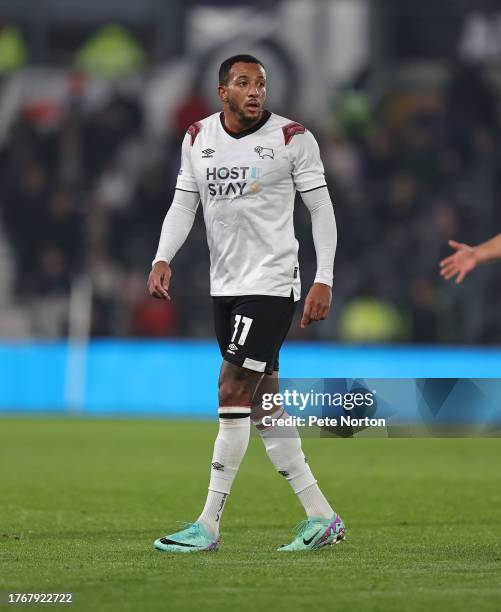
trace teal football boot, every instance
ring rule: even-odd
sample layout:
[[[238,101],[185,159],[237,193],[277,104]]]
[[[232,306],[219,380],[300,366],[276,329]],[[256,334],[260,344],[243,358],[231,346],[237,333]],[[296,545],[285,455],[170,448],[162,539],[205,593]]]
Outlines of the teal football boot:
[[[219,548],[220,538],[209,535],[200,522],[186,524],[184,529],[175,533],[163,537],[155,540],[154,547],[160,551],[169,552],[182,552],[180,553],[203,551],[215,551]]]
[[[336,513],[333,518],[329,519],[317,518],[309,518],[298,525],[296,538],[290,544],[280,546],[277,550],[281,552],[292,552],[318,550],[326,545],[338,544],[345,539],[346,528],[341,518]]]

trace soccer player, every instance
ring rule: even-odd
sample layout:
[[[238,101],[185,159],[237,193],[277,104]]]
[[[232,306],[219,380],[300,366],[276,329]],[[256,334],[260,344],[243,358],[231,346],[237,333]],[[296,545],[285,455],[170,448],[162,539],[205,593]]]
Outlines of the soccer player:
[[[501,258],[501,234],[499,234],[489,240],[475,247],[449,240],[448,245],[456,251],[452,254],[440,262],[440,274],[447,280],[456,276],[456,284],[461,283],[465,276],[481,264],[496,260]]]
[[[226,501],[248,445],[251,420],[257,425],[267,452],[277,471],[287,479],[305,509],[306,518],[292,543],[279,547],[280,551],[312,550],[343,540],[345,532],[344,524],[322,493],[302,452],[300,437],[295,427],[262,426],[256,400],[263,392],[278,391],[278,353],[289,329],[300,293],[300,280],[293,220],[295,192],[299,190],[311,214],[314,243],[317,257],[316,277],[305,301],[300,327],[326,318],[330,308],[334,258],[337,238],[335,219],[317,143],[312,135],[301,125],[265,110],[266,74],[261,62],[251,55],[236,55],[224,61],[220,67],[218,91],[224,110],[189,126],[182,145],[182,160],[173,201],[163,223],[158,250],[147,283],[152,297],[167,299],[171,273],[170,263],[191,229],[199,202],[202,202],[211,260],[210,276],[216,334],[223,359],[219,379],[219,431],[214,445],[208,494],[205,505],[197,521],[180,531],[155,540],[154,546],[161,551],[186,552],[217,549],[219,545],[219,525]],[[270,415],[277,418],[284,413],[278,405]]]

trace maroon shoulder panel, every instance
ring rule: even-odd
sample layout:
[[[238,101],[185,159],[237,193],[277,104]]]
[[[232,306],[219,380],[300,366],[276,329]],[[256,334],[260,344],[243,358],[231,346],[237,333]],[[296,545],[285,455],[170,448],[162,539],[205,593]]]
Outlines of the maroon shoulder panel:
[[[284,136],[285,144],[286,145],[290,144],[289,143],[296,134],[301,134],[306,132],[306,128],[302,125],[296,122],[293,122],[286,125],[282,128]]]
[[[189,127],[187,131],[191,138],[191,146],[193,146],[197,136],[201,129],[201,124],[200,122],[196,122]]]

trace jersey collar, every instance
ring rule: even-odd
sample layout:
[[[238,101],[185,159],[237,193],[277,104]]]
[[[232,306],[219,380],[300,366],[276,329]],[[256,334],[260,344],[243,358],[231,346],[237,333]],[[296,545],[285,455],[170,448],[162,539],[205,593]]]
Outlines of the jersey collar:
[[[261,118],[255,125],[250,128],[237,133],[229,131],[225,125],[224,120],[224,114],[222,111],[220,114],[220,122],[224,130],[227,134],[233,138],[238,139],[242,138],[253,133],[254,133],[264,126],[271,116],[271,112],[263,109],[263,114]]]

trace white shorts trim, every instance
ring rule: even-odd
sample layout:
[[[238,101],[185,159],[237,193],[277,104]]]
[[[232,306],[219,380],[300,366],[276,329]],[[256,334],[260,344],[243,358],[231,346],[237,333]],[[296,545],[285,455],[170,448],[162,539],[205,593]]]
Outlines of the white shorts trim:
[[[248,358],[246,358],[243,363],[242,367],[253,370],[259,372],[264,372],[266,367],[266,362],[256,360]]]

